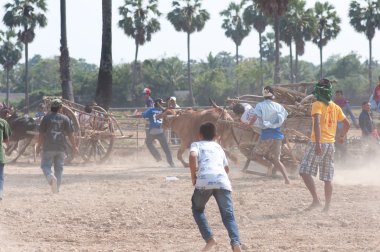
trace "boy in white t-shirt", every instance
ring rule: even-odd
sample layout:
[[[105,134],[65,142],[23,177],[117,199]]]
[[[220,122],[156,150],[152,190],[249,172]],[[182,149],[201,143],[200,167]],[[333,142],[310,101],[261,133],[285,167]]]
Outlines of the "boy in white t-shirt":
[[[189,160],[192,182],[195,188],[192,198],[192,208],[193,216],[197,224],[203,239],[207,242],[202,251],[209,251],[216,243],[211,229],[208,224],[205,214],[205,206],[212,195],[214,196],[219,208],[223,223],[227,229],[232,249],[235,252],[241,251],[239,233],[237,224],[235,220],[231,195],[232,188],[228,176],[229,168],[225,153],[220,145],[214,141],[216,134],[216,129],[214,124],[210,123],[203,123],[200,128],[200,141],[191,143]]]

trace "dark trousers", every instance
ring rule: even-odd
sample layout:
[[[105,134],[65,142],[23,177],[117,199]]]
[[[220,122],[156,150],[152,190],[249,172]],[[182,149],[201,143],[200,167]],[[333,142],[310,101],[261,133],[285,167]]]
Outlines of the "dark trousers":
[[[158,161],[162,160],[161,156],[157,149],[153,144],[153,141],[157,139],[159,142],[162,148],[165,153],[166,157],[168,163],[171,164],[173,163],[171,151],[170,150],[164,133],[159,133],[161,134],[153,134],[155,135],[149,134],[147,136],[145,142],[150,152],[156,160],[157,161]]]

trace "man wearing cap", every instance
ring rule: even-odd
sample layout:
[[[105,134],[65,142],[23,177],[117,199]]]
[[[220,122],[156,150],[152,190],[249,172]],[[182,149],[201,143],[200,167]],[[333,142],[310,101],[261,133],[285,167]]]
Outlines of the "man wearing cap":
[[[72,150],[72,155],[75,155],[78,151],[73,133],[74,131],[70,119],[66,116],[60,113],[59,113],[62,107],[62,101],[59,99],[55,99],[51,101],[51,111],[46,115],[42,119],[39,130],[39,140],[37,146],[37,151],[39,154],[42,146],[41,163],[41,168],[47,180],[51,187],[53,193],[58,193],[62,178],[64,162],[67,144],[66,137],[67,136],[70,142]],[[54,175],[51,168],[54,163]]]
[[[176,97],[172,96],[173,97],[169,97],[167,106],[169,107],[167,108],[173,109],[177,109],[181,107],[176,103]]]
[[[148,108],[153,108],[154,106],[154,102],[151,96],[151,90],[148,88],[144,88],[143,93],[145,101],[145,107]]]
[[[153,144],[153,142],[156,138],[159,141],[162,148],[165,153],[167,161],[171,167],[175,167],[172,159],[172,155],[170,150],[165,136],[164,131],[161,126],[162,124],[162,119],[157,119],[157,116],[162,113],[161,107],[164,103],[162,99],[156,99],[154,102],[154,107],[150,108],[143,112],[142,117],[149,119],[149,132],[146,137],[146,141],[145,141],[150,152],[156,160],[158,162],[162,160],[160,153],[158,151]]]
[[[253,126],[255,122],[258,127],[261,128],[261,133],[259,142],[252,151],[253,155],[255,161],[267,167],[270,174],[273,166],[281,172],[285,180],[286,185],[290,183],[284,164],[280,161],[282,140],[285,138],[280,128],[286,119],[288,114],[284,107],[280,104],[273,101],[275,97],[273,89],[269,86],[266,86],[262,91],[264,101],[258,103],[254,109],[253,116],[247,125]]]
[[[342,122],[343,126],[342,130],[339,133],[337,140],[338,143],[342,144],[345,138],[350,125],[341,108],[332,101],[332,86],[329,80],[325,79],[322,79],[315,85],[313,94],[317,100],[312,105],[311,113],[312,121],[312,127],[311,140],[307,147],[303,158],[301,162],[299,172],[303,180],[313,199],[311,205],[304,210],[308,211],[321,206],[321,205],[312,176],[316,176],[319,170],[319,179],[324,182],[325,200],[325,205],[323,211],[327,212],[329,210],[332,194],[332,181],[334,173],[334,145],[337,126],[337,122]]]

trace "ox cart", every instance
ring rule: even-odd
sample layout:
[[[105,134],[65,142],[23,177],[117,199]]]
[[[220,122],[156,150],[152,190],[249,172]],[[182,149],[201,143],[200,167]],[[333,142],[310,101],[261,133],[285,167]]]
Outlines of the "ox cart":
[[[118,139],[128,138],[131,136],[125,136],[113,115],[109,113],[101,107],[96,105],[91,106],[91,111],[85,111],[85,106],[62,99],[63,103],[62,109],[62,113],[69,117],[70,120],[74,129],[74,134],[79,151],[78,155],[82,160],[82,162],[92,162],[101,163],[108,159],[112,152],[115,140]],[[14,162],[26,154],[27,147],[34,147],[38,137],[38,130],[37,130],[42,118],[35,118],[36,127],[32,130],[28,130],[21,138],[11,139],[10,143],[6,146],[5,155],[7,163]],[[44,97],[41,102],[40,107],[43,108],[44,115],[50,111],[50,102],[57,97]],[[67,155],[66,162],[70,162],[74,159],[71,153],[71,146],[67,143]],[[34,155],[35,160],[35,147],[31,151]]]
[[[305,92],[309,86],[314,85],[311,83],[300,83],[302,84],[284,85],[277,85],[273,87],[275,94],[275,101],[283,105],[289,114],[287,119],[281,127],[285,137],[283,142],[281,160],[287,168],[288,173],[292,174],[296,173],[300,162],[302,158],[308,142],[311,130],[311,125],[312,121],[310,116],[311,104]],[[232,133],[239,150],[247,159],[243,170],[250,173],[261,175],[269,175],[269,174],[251,170],[247,170],[251,162],[254,161],[254,156],[253,149],[258,142],[260,137],[260,129],[256,127],[252,127],[248,128],[244,126],[239,122],[232,122],[220,120],[218,123],[227,124],[232,124]],[[256,104],[264,98],[262,96],[250,95],[245,95],[233,99],[227,98],[227,104],[231,105],[238,103],[248,103],[254,106]]]

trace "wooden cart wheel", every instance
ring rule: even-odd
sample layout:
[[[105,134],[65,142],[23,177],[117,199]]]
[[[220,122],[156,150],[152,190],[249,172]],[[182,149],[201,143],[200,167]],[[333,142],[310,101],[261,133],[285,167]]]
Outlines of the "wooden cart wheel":
[[[74,129],[74,135],[78,148],[80,148],[81,142],[81,136],[80,125],[77,117],[75,114],[68,106],[64,105],[62,107],[62,113],[67,116],[68,116]],[[72,148],[68,139],[67,140],[66,153],[66,157],[65,162],[68,163],[72,162],[74,158],[74,157],[72,154]]]
[[[85,162],[92,162],[101,163],[108,159],[112,152],[114,144],[114,129],[111,118],[108,115],[106,110],[99,106],[94,106],[93,110],[95,114],[93,122],[93,130],[84,132],[86,133],[82,138],[82,143],[79,150],[80,155]],[[97,114],[96,115],[96,111],[102,112]]]
[[[32,135],[18,141],[12,141],[7,145],[4,144],[5,156],[4,154],[5,162],[6,163],[12,163],[16,162],[25,151],[32,141],[34,137]]]

